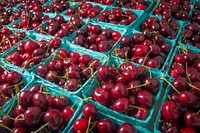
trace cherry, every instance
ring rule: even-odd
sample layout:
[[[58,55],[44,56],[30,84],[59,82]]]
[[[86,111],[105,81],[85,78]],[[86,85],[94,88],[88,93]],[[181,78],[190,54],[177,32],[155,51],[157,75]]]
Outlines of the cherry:
[[[20,116],[19,115],[24,113],[26,110],[20,105],[16,105],[14,108],[13,113],[14,117]]]
[[[111,95],[108,91],[101,88],[96,88],[93,93],[93,96],[94,100],[102,104],[106,104],[110,102],[111,98]]]
[[[154,103],[155,98],[154,97],[151,93],[145,90],[143,90],[139,92],[137,98],[137,99],[139,102],[139,103],[148,107],[152,107]]]
[[[117,111],[118,112],[126,112],[128,110],[129,106],[129,102],[128,98],[123,97],[118,99],[113,103],[112,107],[113,105],[113,110]]]
[[[196,131],[194,129],[190,128],[182,128],[180,131],[180,133],[196,133]]]
[[[41,120],[43,116],[43,112],[42,111],[39,107],[33,106],[34,107],[30,107],[25,111],[24,116],[25,121],[28,126],[32,127],[36,127],[39,123]]]
[[[69,101],[68,98],[67,98],[63,96],[59,96],[61,97],[56,97],[52,100],[52,104],[54,108],[60,110],[61,112],[63,108],[68,105]]]
[[[76,120],[75,121],[73,125],[74,125],[74,131],[77,133],[85,133],[87,129],[88,125],[88,120],[84,119],[85,118],[81,118]]]
[[[200,118],[199,115],[196,114],[192,111],[189,110],[185,112],[184,117],[184,121],[187,127],[199,129],[200,126],[199,123]]]
[[[33,93],[27,90],[24,90],[19,93],[19,97],[20,105],[25,108],[29,107],[29,106],[33,105],[32,99],[33,97]]]
[[[171,132],[178,133],[178,128],[176,124],[174,123],[166,122],[162,122],[160,125],[160,131],[163,132]]]
[[[65,121],[65,122],[69,122],[70,120],[73,116],[75,112],[75,109],[74,108],[70,106],[67,106],[63,108],[62,111],[62,116]]]
[[[190,92],[188,91],[183,91],[179,94],[178,99],[179,103],[181,103],[183,105],[190,106],[195,104],[197,100],[196,101],[196,96]]]
[[[85,119],[89,119],[91,116],[92,120],[93,120],[97,118],[98,112],[97,108],[92,104],[89,104],[89,103],[83,106],[85,107],[82,108],[82,112]]]
[[[111,119],[107,118],[104,118],[100,119],[97,123],[97,128],[100,133],[110,133],[114,132],[115,128],[115,124],[114,123]]]
[[[141,105],[137,108],[133,108],[133,110],[131,112],[131,116],[132,116],[138,119],[143,120],[147,118],[149,113],[149,111],[147,107],[143,105]]]
[[[117,83],[111,90],[111,94],[112,98],[116,99],[127,96],[128,92],[125,86],[121,83]]]
[[[53,130],[58,130],[60,127],[62,123],[63,119],[61,113],[57,110],[55,109],[52,109],[48,110],[44,115],[44,119],[43,117],[44,122],[47,122],[48,124],[48,129]]]
[[[45,94],[41,92],[37,92],[33,95],[33,99],[32,99],[34,106],[40,107],[41,108],[45,108],[47,103],[47,100]]]
[[[176,122],[179,118],[180,116],[178,107],[175,102],[169,101],[167,101],[167,103],[166,101],[162,107],[162,111],[161,109],[162,115],[166,121],[171,122]]]
[[[118,129],[117,133],[136,133],[137,131],[135,127],[131,124],[127,122],[123,122],[125,123],[122,123]]]

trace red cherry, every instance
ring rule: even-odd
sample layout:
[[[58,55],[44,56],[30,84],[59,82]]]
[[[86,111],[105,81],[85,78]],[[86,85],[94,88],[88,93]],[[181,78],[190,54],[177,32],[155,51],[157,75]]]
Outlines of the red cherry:
[[[113,121],[111,119],[107,118],[102,118],[104,119],[100,119],[97,124],[97,128],[99,132],[100,133],[113,133],[115,129],[115,125]]]
[[[88,120],[84,119],[85,118],[81,118],[76,120],[75,121],[73,125],[74,125],[74,131],[77,133],[86,133],[86,132],[88,125]]]
[[[118,41],[118,40],[121,36],[121,34],[119,32],[115,31],[113,33],[112,31],[112,36],[113,40]]]
[[[162,113],[163,118],[167,121],[171,122],[175,122],[179,119],[180,115],[178,107],[176,103],[172,101],[167,101],[167,103],[166,101],[162,107],[161,113]]]
[[[123,122],[125,123],[122,123],[118,129],[117,133],[137,133],[137,131],[135,127],[131,124],[127,122]]]
[[[98,114],[98,111],[96,107],[92,104],[89,104],[89,103],[83,106],[85,107],[82,108],[82,112],[85,119],[90,119],[88,118],[92,117],[92,120],[96,119]]]

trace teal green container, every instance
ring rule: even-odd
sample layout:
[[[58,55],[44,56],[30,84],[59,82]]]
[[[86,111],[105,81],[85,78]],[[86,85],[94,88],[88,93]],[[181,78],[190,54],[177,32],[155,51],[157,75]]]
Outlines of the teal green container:
[[[17,45],[21,42],[24,42],[28,40],[34,40],[38,41],[43,40],[50,41],[53,37],[48,36],[44,36],[40,35],[38,37],[38,34],[33,34],[30,36],[28,36],[21,41],[19,42],[10,49],[8,50],[3,54],[2,55],[1,57],[4,58],[5,61],[9,63],[11,63],[9,61],[5,60],[6,56],[9,54],[17,52],[16,49]],[[40,63],[35,65],[31,68],[25,69],[28,70],[30,72],[33,68],[39,65]],[[64,41],[62,41],[62,45],[64,45]],[[47,60],[49,58],[48,56]],[[20,68],[19,68],[20,70],[22,69]],[[46,60],[45,58],[44,61]]]
[[[65,45],[62,45],[61,48],[60,47],[56,53],[58,53],[59,49],[63,48],[69,51],[69,53],[74,52],[78,52],[80,55],[87,54],[93,59],[99,59],[101,64],[101,65],[105,64],[105,63],[107,60],[107,56],[103,54],[97,53],[91,50],[83,49],[78,48],[80,47],[74,46],[69,46],[68,43],[70,42],[66,42]],[[83,84],[84,85],[77,90],[78,91],[71,92],[65,89],[63,90],[65,91],[70,94],[76,95],[82,97],[82,91],[85,89],[87,89],[89,84],[90,84],[91,80],[91,78],[90,78]],[[64,89],[62,88],[57,85],[46,80],[42,78],[37,75],[36,74],[36,68],[38,67],[34,67],[31,71],[33,75],[34,73],[38,79],[41,80],[41,79],[44,80],[50,84],[57,86],[58,90],[62,90]],[[48,62],[52,59],[54,55],[52,53],[52,56],[44,62],[40,64],[48,64]]]
[[[157,71],[159,71],[164,72],[167,66],[167,65],[169,62],[171,58],[171,56],[175,47],[176,43],[176,41],[174,40],[170,40],[166,38],[164,38],[164,43],[169,43],[171,46],[171,48],[163,64],[162,63],[162,67],[160,69],[156,68],[151,68]],[[141,35],[142,32],[136,30],[132,30],[134,31],[126,32],[125,36],[129,36],[127,37],[132,38],[132,34],[133,35],[136,33],[140,33]],[[116,48],[120,48],[121,46],[120,41],[118,41],[118,44],[117,42]],[[115,56],[114,52],[116,51],[113,51],[111,55],[114,55]],[[125,59],[120,58],[120,59],[125,61]],[[119,58],[118,56],[117,58]]]
[[[129,10],[133,13],[137,15],[137,17],[135,21],[134,21],[129,25],[114,24],[106,22],[98,21],[95,20],[97,19],[93,20],[98,24],[104,25],[108,25],[112,27],[122,28],[127,30],[131,30],[135,28],[137,25],[135,24],[139,23],[143,18],[144,20],[144,18],[146,14],[145,12],[141,10],[137,10],[122,8],[122,10],[123,12],[127,10]],[[118,8],[116,7],[109,7],[111,6],[107,7],[106,6],[105,10],[111,10],[113,8]],[[101,15],[100,13],[99,17]]]
[[[110,55],[112,51],[113,51],[116,46],[116,45],[119,41],[121,37],[125,34],[127,30],[125,29],[114,27],[108,24],[102,24],[94,22],[89,22],[80,29],[86,29],[88,24],[98,25],[101,26],[102,30],[103,29],[111,28],[112,31],[118,31],[121,35],[121,36],[117,42],[116,40],[116,42],[112,48],[107,52],[105,52],[102,54]],[[76,37],[76,33],[77,31],[73,33],[72,36],[71,36],[68,38],[67,39],[71,44],[69,45],[75,45],[79,47],[81,48],[79,49],[86,49],[86,48],[76,44],[73,44],[72,42],[75,38]],[[101,54],[103,53],[101,52],[95,51],[96,53]]]
[[[22,77],[22,79],[24,82],[24,88],[22,90],[27,87],[28,84],[32,82],[33,82],[34,78],[34,76],[28,72],[26,71],[22,72],[21,69],[20,69],[17,67],[13,65],[6,63],[1,57],[0,60],[0,65],[2,65],[5,69],[18,72]],[[11,98],[5,105],[0,108],[3,110],[3,111],[7,109],[12,102],[13,100],[13,98]]]
[[[83,103],[80,98],[74,95],[72,95],[66,92],[63,92],[57,89],[57,86],[49,84],[43,80],[34,80],[34,82],[30,82],[24,89],[25,90],[31,89],[29,88],[36,84],[43,85],[45,86],[46,90],[46,92],[48,92],[57,96],[63,95],[63,96],[67,97],[69,101],[69,105],[71,106],[76,102],[77,102],[74,107],[75,107],[76,110],[73,116],[69,122],[68,123],[63,130],[68,130],[71,126],[73,123],[73,122],[81,112],[82,106],[83,108]],[[10,110],[11,110],[9,114],[11,115],[13,114],[13,110],[14,108],[17,104],[17,100],[13,100],[18,98],[17,97],[17,96],[12,98],[12,103],[11,101],[4,111],[3,109],[3,112],[6,113]],[[0,112],[0,116],[2,117],[2,115]],[[79,102],[76,101],[81,101]],[[12,108],[9,107],[14,107]]]
[[[118,119],[107,114],[107,113],[100,109],[98,109],[98,119],[107,118],[111,119],[115,123],[116,129],[117,129],[122,123],[127,122],[122,119]],[[139,126],[135,126],[136,129],[138,133],[152,133],[150,131],[146,129]],[[73,128],[73,122],[69,130],[64,130],[63,133],[74,133]],[[83,118],[83,114],[81,113],[77,118],[77,119],[82,118]],[[96,107],[98,107],[97,104]]]
[[[152,108],[149,109],[149,116],[144,120],[140,120],[136,118],[120,113],[110,109],[103,105],[98,103],[98,102],[92,100],[92,104],[93,103],[99,108],[106,111],[106,113],[112,116],[125,121],[133,124],[138,126],[142,126],[143,127],[148,125],[154,113],[155,109],[156,107],[157,109],[158,104],[161,100],[161,93],[164,93],[165,89],[163,89],[163,82],[162,80],[158,80],[160,81],[160,87],[158,91],[155,95],[155,102]],[[98,86],[95,80],[91,80],[93,81],[89,84],[91,85],[86,88],[88,89],[84,89],[83,94],[84,98],[92,96],[93,94],[94,89],[98,87]],[[118,68],[120,64],[124,63],[123,62],[119,60],[114,57],[111,57],[109,61],[105,64],[110,65],[114,64],[114,65]],[[163,73],[153,70],[151,70],[152,76],[155,77],[159,78],[160,77],[164,77]],[[97,74],[95,74],[95,78],[98,79]],[[139,65],[133,64],[137,66]],[[148,74],[149,74],[148,70],[147,73]]]

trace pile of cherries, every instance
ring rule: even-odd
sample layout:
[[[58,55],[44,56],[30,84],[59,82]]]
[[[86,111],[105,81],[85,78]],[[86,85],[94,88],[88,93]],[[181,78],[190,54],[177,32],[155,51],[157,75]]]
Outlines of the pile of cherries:
[[[25,10],[33,10],[35,12],[41,12],[42,6],[44,4],[49,0],[19,0],[22,1],[20,3],[21,5],[17,8]]]
[[[62,12],[69,9],[67,8],[71,8],[70,7],[69,1],[68,3],[67,0],[53,0],[50,4],[43,7],[43,9],[40,9],[44,12],[49,13],[57,13]]]
[[[196,74],[194,69],[193,72],[189,77],[179,76],[177,77],[173,80],[171,89],[171,93],[168,97],[169,102],[168,100],[163,104],[161,112],[162,116],[161,120],[162,119],[163,119],[160,124],[160,131],[163,133],[172,132],[189,133],[196,133],[200,131],[200,113],[199,115],[200,109],[200,89],[199,91],[200,85],[200,74],[198,71]],[[193,79],[193,77],[197,76],[197,74],[199,79]]]
[[[67,36],[71,34],[78,29],[82,27],[85,23],[85,22],[80,19],[81,18],[76,15],[72,16],[71,16],[69,21],[65,20],[64,17],[59,15],[55,18],[51,18],[46,22],[47,24],[47,26],[44,25],[40,27],[37,29],[37,33],[45,34],[54,36],[62,38]]]
[[[0,107],[1,107],[11,98],[17,93],[24,87],[24,85],[22,77],[18,72],[9,70],[4,68],[4,67],[1,66],[0,69]]]
[[[36,70],[36,74],[45,79],[58,85],[63,88],[67,89],[69,91],[75,91],[79,89],[91,76],[97,69],[100,65],[100,61],[97,59],[93,59],[87,54],[80,55],[80,54],[76,52],[72,52],[70,53],[65,49],[60,49],[58,53],[58,57],[51,60],[45,65],[39,65]]]
[[[21,12],[23,11],[16,9],[18,10],[13,11],[12,9],[5,10],[5,9],[0,7],[0,29],[4,26],[2,25],[7,25],[16,20],[20,18],[21,16]]]
[[[169,72],[169,75],[174,78],[176,78],[180,76],[188,78],[193,82],[200,81],[200,57],[199,59],[200,54],[199,53],[195,53],[192,51],[188,49],[184,49],[182,52],[178,53],[174,56],[172,67]]]
[[[142,33],[136,33],[131,36],[133,37],[125,36],[127,35],[123,36],[122,37],[120,40],[120,48],[116,48],[114,52],[114,56],[119,57],[126,60],[128,59],[136,63],[144,65],[152,68],[156,68],[161,69],[164,63],[171,48],[171,44],[163,41],[160,44],[156,39],[160,37],[157,35],[155,35],[153,39],[149,38]]]
[[[76,36],[72,42],[74,44],[76,44],[95,51],[103,52],[107,52],[113,47],[116,42],[121,36],[121,34],[117,31],[112,31],[111,28],[104,28],[104,29],[100,26],[89,23],[86,28],[87,29],[81,29],[76,32]]]
[[[19,93],[18,98],[19,102],[16,106],[12,107],[13,111],[7,113],[11,114],[13,115],[3,114],[3,116],[0,120],[0,130],[6,133],[10,131],[9,130],[14,132],[15,133],[22,133],[43,132],[53,133],[54,132],[61,132],[68,123],[74,114],[76,110],[74,106],[75,104],[71,106],[71,104],[67,96],[61,95],[63,96],[57,96],[53,94],[50,94],[44,90],[46,89],[44,85],[40,85],[36,84],[35,85],[29,88],[29,90],[24,90]]]
[[[14,23],[12,26],[12,28],[15,28],[25,30],[32,30],[36,28],[41,25],[41,24],[49,19],[49,17],[40,13],[39,12],[34,14],[34,13],[26,11],[22,11],[21,14],[21,18],[19,22],[20,23]]]
[[[23,68],[30,68],[37,64],[38,64],[44,60],[48,57],[49,57],[51,53],[53,53],[56,49],[60,47],[62,43],[60,38],[53,38],[49,41],[43,40],[37,41],[32,39],[25,41],[20,42],[14,50],[6,56],[6,60],[7,60],[13,64]]]
[[[188,24],[182,32],[181,37],[182,42],[180,43],[188,44],[198,48],[200,48],[200,30],[199,25],[193,22],[193,23]]]
[[[117,7],[129,8],[139,10],[145,10],[147,7],[148,9],[148,7],[151,3],[151,1],[141,0],[133,0],[135,1],[131,0],[117,0],[116,3]]]
[[[105,65],[99,67],[97,71],[98,79],[97,79],[93,81],[99,82],[97,88],[94,88],[93,95],[92,95],[94,100],[103,105],[115,111],[126,114],[129,116],[135,117],[135,118],[143,120],[147,118],[149,114],[149,111],[154,104],[155,100],[155,97],[159,89],[160,85],[158,78],[152,77],[150,73],[150,77],[146,72],[146,69],[142,66],[137,67],[129,62],[124,62],[126,63],[121,64],[119,68],[117,68],[113,65],[109,66],[105,66]]]
[[[114,3],[114,0],[87,0],[85,1],[93,2],[105,5],[110,5]],[[83,0],[73,0],[76,2],[81,2]]]
[[[194,10],[192,14],[192,21],[195,22],[200,25],[200,2],[196,3],[195,2],[194,9]]]
[[[191,11],[190,2],[189,0],[162,0],[164,1],[160,2],[158,6],[154,9],[153,14],[156,15],[161,15],[162,17],[162,19],[167,20],[172,20],[170,19],[174,18],[178,20],[182,20],[184,21],[186,20],[190,20],[191,18],[190,14],[188,13]]]
[[[87,3],[87,2],[82,1],[78,4],[80,5],[76,8],[72,8],[72,7],[67,9],[67,11],[66,15],[69,16],[73,15],[74,14],[78,15],[83,18],[92,18],[96,16],[101,12],[102,8],[98,5],[93,6],[91,3]]]
[[[22,0],[8,0],[10,1],[5,0],[1,0],[0,3],[0,8],[4,7],[8,7],[7,8],[15,6],[21,3]]]
[[[3,28],[0,32],[0,40],[1,38],[0,47],[0,53],[2,53],[10,48],[18,42],[24,38],[25,38],[26,34],[25,32],[16,32],[12,33],[8,28]]]
[[[163,40],[163,37],[170,39],[175,39],[178,31],[180,30],[180,25],[178,25],[178,23],[172,20],[168,21],[165,19],[160,20],[156,17],[149,17],[146,21],[141,23],[140,28],[140,29],[144,34],[150,38],[156,34],[159,34],[159,36],[158,40]]]
[[[137,131],[135,127],[131,124],[127,122],[122,123],[117,129],[117,126],[112,119],[104,117],[105,118],[98,118],[98,113],[99,113],[95,105],[89,103],[83,106],[82,111],[83,118],[78,118],[80,119],[75,120],[74,124],[73,129],[75,133],[84,133],[88,131],[94,132],[97,133],[136,133]]]
[[[133,22],[138,18],[137,14],[136,14],[130,10],[126,10],[124,11],[119,7],[115,8],[108,9],[103,11],[100,16],[95,20],[98,21],[106,22],[110,23],[115,24],[125,25],[129,25]]]

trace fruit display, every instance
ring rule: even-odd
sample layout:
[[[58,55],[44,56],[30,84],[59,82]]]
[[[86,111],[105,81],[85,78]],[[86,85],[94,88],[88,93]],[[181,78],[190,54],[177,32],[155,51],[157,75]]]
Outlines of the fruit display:
[[[129,8],[139,10],[146,10],[150,5],[151,3],[152,5],[152,2],[147,0],[134,0],[136,1],[128,0],[117,0],[116,3],[117,7]]]
[[[113,24],[128,25],[129,25],[135,21],[136,21],[136,20],[139,16],[135,13],[130,10],[124,10],[124,11],[120,8],[112,8],[110,9],[105,9],[101,14],[96,20],[97,22],[100,21],[109,23]]]
[[[81,20],[79,16],[75,15],[71,16],[68,20],[63,17],[63,16],[60,15],[54,18],[51,18],[40,27],[37,29],[37,33],[44,34],[44,35],[48,35],[62,38],[68,36],[74,32],[78,29],[82,27],[85,23],[85,22]]]
[[[199,25],[194,22],[186,25],[184,30],[183,30],[181,34],[181,38],[180,43],[187,44],[188,44],[195,47],[200,49],[200,30]]]
[[[82,113],[81,115],[82,117],[74,121],[73,126],[73,131],[69,131],[72,132],[76,132],[74,133],[81,132],[81,133],[84,132],[89,131],[97,133],[110,132],[117,132],[121,133],[125,132],[130,133],[136,133],[138,130],[139,132],[142,130],[127,122],[123,122],[119,120],[115,120],[115,121],[107,115],[98,110],[96,106],[95,105],[91,103],[86,103],[82,109]]]
[[[24,90],[19,93],[17,97],[14,98],[13,105],[6,113],[2,113],[3,117],[0,120],[2,127],[0,126],[0,130],[6,133],[11,131],[19,133],[36,132],[47,132],[52,133],[56,131],[60,131],[64,129],[72,120],[73,115],[78,113],[79,107],[80,105],[81,107],[81,101],[78,97],[66,95],[61,93],[54,90],[50,86],[42,84],[36,82],[36,83],[29,87],[27,87],[27,90]],[[1,128],[3,127],[7,127],[5,128]]]
[[[0,133],[200,133],[200,25],[200,0],[0,0]]]
[[[168,54],[169,56],[172,51],[171,48],[175,45],[173,41],[166,40],[162,38],[162,39],[159,43],[159,40],[158,40],[161,35],[159,34],[155,34],[153,38],[148,36],[147,36],[146,32],[141,32],[143,33],[137,32],[139,33],[134,33],[127,35],[122,36],[119,43],[120,44],[119,48],[116,48],[113,53],[114,55],[115,56],[125,60],[128,61],[128,60],[139,64],[147,66],[151,68],[163,69],[162,67],[164,66],[165,62],[168,62]]]
[[[7,104],[7,102],[24,88],[28,83],[32,81],[32,76],[30,76],[26,71],[23,75],[20,71],[16,71],[14,67],[9,66],[0,64],[0,107],[1,107]],[[9,67],[9,69],[5,68],[8,67]]]
[[[66,15],[69,16],[73,15],[77,15],[81,17],[82,18],[90,18],[90,19],[95,17],[96,16],[102,11],[103,7],[100,7],[100,5],[96,5],[82,1],[81,3],[80,1],[80,4],[74,8],[72,7],[73,8],[68,8]]]
[[[1,42],[0,45],[0,54],[4,52],[10,48],[18,42],[26,37],[26,33],[24,32],[13,32],[12,34],[12,31],[5,27],[3,28],[2,29],[0,33]]]
[[[37,38],[40,40],[34,40],[35,36],[31,36],[26,40],[19,42],[19,43],[11,52],[6,55],[5,54],[5,59],[11,63],[24,69],[27,68],[27,69],[32,67],[47,59],[52,53],[62,45],[62,43],[61,39],[57,37],[53,38],[47,40],[47,38]],[[32,37],[34,38],[31,38]]]
[[[85,28],[79,29],[76,33],[76,35],[73,40],[70,41],[74,44],[75,44],[79,45],[88,49],[95,50],[93,51],[103,52],[101,53],[107,52],[112,48],[113,48],[115,44],[121,36],[120,32],[118,31],[113,30],[110,28],[105,27],[101,27],[100,25],[89,23]]]

